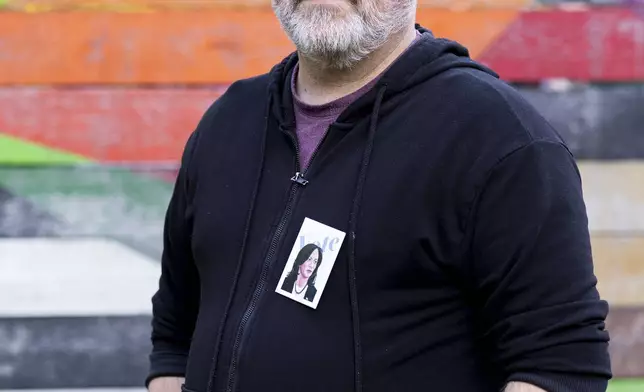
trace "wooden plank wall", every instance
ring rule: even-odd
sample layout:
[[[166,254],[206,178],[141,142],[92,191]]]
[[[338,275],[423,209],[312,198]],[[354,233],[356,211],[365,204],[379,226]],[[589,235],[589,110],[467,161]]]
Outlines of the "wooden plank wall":
[[[112,163],[135,162],[151,163],[177,161],[184,142],[205,109],[233,80],[263,73],[293,49],[272,14],[268,0],[163,1],[159,0],[0,0],[0,74],[0,133],[53,149],[75,153],[94,161]],[[433,30],[436,35],[454,39],[468,46],[472,56],[498,70],[507,80],[531,84],[522,91],[562,132],[579,155],[589,213],[596,267],[601,293],[612,304],[611,323],[614,370],[617,376],[644,376],[644,338],[640,332],[644,313],[644,121],[639,107],[644,107],[644,91],[635,84],[644,79],[644,42],[639,35],[644,29],[644,20],[629,8],[612,7],[574,11],[541,10],[530,0],[421,0],[418,21]],[[568,78],[584,84],[556,93],[534,87],[546,78]],[[618,86],[592,85],[608,81]]]
[[[247,8],[270,7],[270,0],[97,0],[93,1],[79,0],[6,0],[0,3],[0,9],[18,11],[39,12],[79,10],[90,10],[131,12],[165,10],[176,10],[218,8]],[[458,10],[489,9],[521,9],[538,6],[539,2],[532,0],[418,0],[419,7],[425,7],[440,8]]]
[[[295,48],[282,32],[270,8],[241,10],[229,9],[217,9],[202,11],[167,11],[148,13],[0,13],[0,35],[3,39],[0,55],[0,85],[159,84],[220,84],[266,72]],[[432,26],[437,35],[453,37],[467,44],[473,56],[477,56],[516,16],[516,10],[489,10],[473,13],[444,10],[420,9],[418,20],[424,25]]]

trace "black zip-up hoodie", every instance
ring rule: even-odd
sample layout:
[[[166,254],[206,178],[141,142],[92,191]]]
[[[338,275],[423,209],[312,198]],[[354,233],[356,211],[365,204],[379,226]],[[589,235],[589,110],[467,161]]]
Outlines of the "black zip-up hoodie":
[[[304,174],[299,167],[290,80],[297,57],[293,54],[266,75],[234,83],[208,110],[187,144],[166,220],[161,285],[153,300],[153,347],[149,380],[158,376],[186,376],[185,390],[198,392],[313,391],[393,391],[498,392],[508,380],[525,381],[551,391],[604,391],[611,375],[604,322],[608,309],[597,293],[580,179],[573,157],[547,122],[513,90],[488,69],[469,59],[467,50],[454,42],[438,39],[419,26],[422,36],[383,76],[374,88],[356,101],[333,124]],[[274,292],[300,228],[307,217],[347,233],[316,310]]]

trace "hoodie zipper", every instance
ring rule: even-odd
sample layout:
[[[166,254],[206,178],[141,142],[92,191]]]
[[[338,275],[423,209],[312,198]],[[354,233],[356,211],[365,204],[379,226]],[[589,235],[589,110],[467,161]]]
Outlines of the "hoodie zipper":
[[[291,133],[287,133],[295,147],[296,153],[296,167],[303,171],[296,171],[295,175],[291,178],[292,184],[287,202],[281,218],[272,238],[271,243],[263,264],[259,279],[252,296],[250,302],[245,311],[238,327],[232,350],[232,354],[226,392],[235,392],[237,372],[241,350],[248,334],[249,326],[257,309],[260,299],[265,291],[269,273],[277,252],[279,243],[281,242],[287,223],[290,219],[299,191],[309,183],[305,176],[326,137],[328,133],[328,128],[323,137],[316,147],[311,156],[307,168],[301,169],[299,142]]]

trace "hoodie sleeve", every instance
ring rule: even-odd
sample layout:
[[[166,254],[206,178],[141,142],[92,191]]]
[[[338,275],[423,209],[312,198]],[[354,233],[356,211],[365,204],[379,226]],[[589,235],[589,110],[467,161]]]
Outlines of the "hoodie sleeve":
[[[570,152],[562,144],[546,141],[534,141],[503,158],[490,172],[470,215],[472,229],[471,268],[474,275],[479,327],[483,342],[487,344],[496,368],[501,370],[507,382],[516,381],[529,383],[551,392],[604,392],[611,376],[605,320],[608,310],[607,303],[599,298],[593,268],[586,210],[583,199],[580,176]]]
[[[185,148],[181,165],[166,214],[163,238],[162,269],[158,290],[152,298],[153,313],[151,338],[153,347],[150,357],[150,372],[146,380],[146,387],[153,378],[163,376],[176,376],[181,377],[185,375],[188,354],[199,305],[199,278],[193,259],[191,249],[191,219],[190,204],[187,192],[188,186],[188,167],[196,142],[196,132],[190,136]]]

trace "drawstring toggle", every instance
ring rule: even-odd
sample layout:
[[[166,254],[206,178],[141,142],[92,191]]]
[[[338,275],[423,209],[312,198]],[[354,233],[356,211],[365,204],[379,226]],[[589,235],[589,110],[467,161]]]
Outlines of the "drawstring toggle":
[[[300,172],[296,172],[294,176],[291,179],[291,181],[295,182],[300,185],[302,186],[306,186],[309,182],[310,181],[306,180]]]

